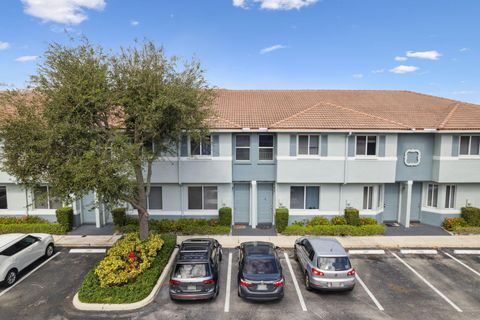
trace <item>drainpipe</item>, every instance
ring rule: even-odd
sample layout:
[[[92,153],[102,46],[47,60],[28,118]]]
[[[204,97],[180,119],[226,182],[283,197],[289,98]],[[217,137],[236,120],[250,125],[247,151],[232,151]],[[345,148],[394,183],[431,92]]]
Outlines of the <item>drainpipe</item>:
[[[180,151],[181,145],[177,147],[177,153],[178,157],[177,158],[177,169],[178,167],[177,173],[177,177],[179,186],[180,198],[180,205],[181,215],[183,218],[184,214],[183,197],[183,187],[181,181],[181,163],[180,159],[181,155],[181,149]]]
[[[347,177],[346,177],[348,166],[348,146],[349,138],[352,134],[352,132],[349,132],[345,139],[345,157],[344,164],[343,181],[343,185],[341,183],[340,187],[339,204],[339,214],[341,214],[341,210],[343,201],[343,186],[347,184]]]

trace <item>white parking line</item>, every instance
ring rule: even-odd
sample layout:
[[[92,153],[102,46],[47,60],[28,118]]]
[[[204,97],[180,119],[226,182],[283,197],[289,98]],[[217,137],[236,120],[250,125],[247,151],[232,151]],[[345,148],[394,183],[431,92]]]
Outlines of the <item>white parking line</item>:
[[[463,266],[472,272],[479,276],[480,276],[480,272],[477,271],[472,268],[453,256],[446,252],[442,252],[446,255]]]
[[[228,266],[226,286],[226,295],[224,308],[224,312],[229,312],[230,304],[230,296],[231,284],[231,280],[232,260],[232,252],[229,253],[228,262]]]
[[[431,249],[402,249],[399,251],[403,254],[436,254],[438,253],[437,250]]]
[[[458,254],[475,255],[480,255],[480,250],[454,250],[454,254]]]
[[[372,293],[365,284],[357,273],[356,272],[355,276],[357,280],[362,286],[367,293],[375,304],[379,310],[384,311],[384,309],[383,307]]]
[[[360,254],[367,254],[365,255],[374,254],[378,254],[382,255],[386,253],[384,252],[386,251],[378,249],[380,250],[350,250],[347,252],[351,255]]]
[[[421,275],[414,269],[396,254],[393,252],[390,253],[395,257],[416,275],[426,284],[442,298],[453,307],[456,311],[461,312],[463,312],[460,308],[447,297],[434,286],[429,282]]]
[[[301,292],[296,278],[289,258],[287,252],[284,252],[284,253],[286,260],[292,279],[295,288],[301,305],[303,311],[307,311],[307,308],[303,297]]]
[[[83,249],[70,249],[69,253],[105,253],[106,251],[106,249],[100,249],[90,248],[87,248]]]
[[[57,253],[42,263],[27,274],[10,287],[0,292],[0,297],[12,289],[28,277],[33,273],[44,265],[51,260],[61,253],[62,252],[57,252]]]

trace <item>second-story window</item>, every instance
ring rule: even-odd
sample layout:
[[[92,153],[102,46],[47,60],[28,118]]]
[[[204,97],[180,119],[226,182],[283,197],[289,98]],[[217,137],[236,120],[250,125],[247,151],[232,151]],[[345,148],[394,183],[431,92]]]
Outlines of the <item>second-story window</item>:
[[[301,155],[318,155],[319,153],[319,135],[299,135],[298,138],[298,154]]]
[[[274,148],[274,139],[273,135],[268,135],[263,134],[259,135],[259,160],[273,160]]]
[[[480,136],[461,136],[460,143],[460,150],[459,154],[462,155],[480,155]]]
[[[427,191],[427,203],[426,203],[428,207],[437,207],[438,201],[438,184],[428,184]]]
[[[359,156],[375,156],[377,153],[377,137],[375,136],[356,136],[356,155]]]
[[[210,136],[206,136],[208,137],[205,137],[199,141],[197,141],[193,139],[191,139],[190,144],[190,154],[193,156],[198,155],[196,156],[203,155],[211,155],[211,140]]]
[[[454,208],[455,206],[455,202],[456,186],[454,185],[448,185],[447,184],[446,189],[445,208]]]
[[[235,140],[235,154],[236,158],[234,158],[238,161],[246,161],[250,160],[250,136],[248,135],[236,135]]]

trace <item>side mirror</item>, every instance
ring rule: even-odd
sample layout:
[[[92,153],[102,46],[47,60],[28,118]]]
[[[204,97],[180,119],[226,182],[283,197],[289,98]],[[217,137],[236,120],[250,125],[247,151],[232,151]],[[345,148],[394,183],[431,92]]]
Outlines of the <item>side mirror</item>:
[[[239,250],[240,248],[240,246],[237,246],[234,248]]]
[[[176,243],[175,248],[180,248],[180,246],[181,245],[177,244]]]

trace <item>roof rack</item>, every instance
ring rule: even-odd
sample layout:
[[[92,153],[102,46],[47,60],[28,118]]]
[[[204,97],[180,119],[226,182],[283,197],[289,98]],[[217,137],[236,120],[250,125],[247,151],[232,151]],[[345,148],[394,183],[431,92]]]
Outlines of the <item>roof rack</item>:
[[[208,248],[207,250],[180,250],[181,253],[194,253],[198,252],[196,253],[200,252],[204,253],[208,252]]]

